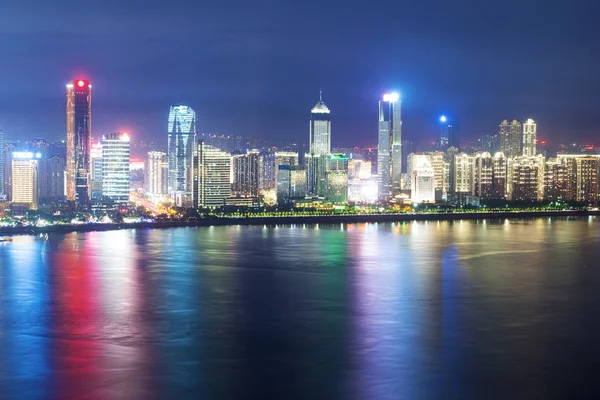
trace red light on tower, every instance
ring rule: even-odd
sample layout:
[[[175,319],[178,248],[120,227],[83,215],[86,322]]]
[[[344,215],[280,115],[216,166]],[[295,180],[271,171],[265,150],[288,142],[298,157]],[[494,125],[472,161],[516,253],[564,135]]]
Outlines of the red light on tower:
[[[81,88],[84,87],[85,83],[83,80],[79,80],[77,83],[77,86]]]

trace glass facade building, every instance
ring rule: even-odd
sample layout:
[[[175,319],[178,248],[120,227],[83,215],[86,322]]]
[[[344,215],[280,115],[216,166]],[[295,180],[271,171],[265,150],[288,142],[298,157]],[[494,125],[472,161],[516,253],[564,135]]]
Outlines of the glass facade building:
[[[74,202],[79,206],[86,206],[90,198],[90,157],[92,140],[91,121],[91,92],[92,86],[88,80],[79,79],[67,84],[66,107],[67,125],[66,172],[67,200]]]
[[[388,200],[400,191],[401,187],[402,169],[402,147],[401,128],[402,124],[401,115],[401,102],[398,93],[392,93],[383,95],[383,100],[379,102],[379,122],[378,145],[378,163],[377,167],[378,175],[378,191],[380,200],[384,201]]]
[[[122,133],[112,133],[102,136],[102,198],[104,202],[116,204],[128,203],[130,192],[130,146],[129,135]]]
[[[231,196],[231,157],[230,153],[222,151],[219,148],[200,142],[194,155],[193,160],[193,205],[197,208],[201,207],[210,208],[222,207],[225,203],[225,200]]]
[[[12,203],[21,206],[36,210],[38,206],[38,188],[37,190],[39,175],[39,161],[41,157],[41,153],[25,152],[15,152],[12,153],[12,181],[13,185],[12,194]]]
[[[168,161],[167,156],[164,152],[156,151],[152,151],[147,153],[147,158],[145,162],[145,172],[144,181],[146,193],[156,196],[166,195],[168,192]]]
[[[176,105],[170,107],[168,119],[168,168],[169,172],[168,185],[169,193],[178,193],[173,197],[180,198],[186,198],[189,194],[190,198],[193,187],[193,159],[195,150],[197,135],[197,119],[195,111],[190,107],[186,105]]]

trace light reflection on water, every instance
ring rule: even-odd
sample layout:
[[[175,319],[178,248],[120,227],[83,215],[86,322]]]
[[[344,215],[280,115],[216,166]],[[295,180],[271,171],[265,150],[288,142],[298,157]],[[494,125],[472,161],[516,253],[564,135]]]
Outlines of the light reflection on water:
[[[204,396],[208,398],[409,398],[522,397],[581,393],[588,386],[575,384],[591,379],[598,346],[587,345],[595,340],[600,329],[597,307],[599,300],[600,222],[595,218],[578,219],[496,220],[378,224],[271,226],[243,226],[54,234],[46,242],[25,237],[0,245],[0,384],[3,398],[48,397],[135,398]]]

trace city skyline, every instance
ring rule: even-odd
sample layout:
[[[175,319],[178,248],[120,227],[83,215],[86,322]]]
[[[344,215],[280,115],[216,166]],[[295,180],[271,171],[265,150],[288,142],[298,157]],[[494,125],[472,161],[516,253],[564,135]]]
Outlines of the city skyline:
[[[266,4],[209,5],[199,13],[200,7],[190,3],[190,14],[184,15],[159,4],[142,7],[134,3],[72,6],[68,0],[40,4],[33,10],[18,3],[3,6],[0,42],[7,53],[0,74],[5,77],[0,102],[0,124],[8,138],[38,136],[53,140],[61,139],[65,121],[59,116],[61,87],[72,76],[80,76],[95,81],[95,132],[129,131],[135,141],[142,137],[159,141],[166,105],[187,103],[199,113],[199,132],[216,132],[274,139],[281,135],[279,127],[285,126],[288,140],[305,142],[305,115],[298,112],[313,103],[314,94],[321,86],[327,94],[327,103],[336,113],[334,146],[372,145],[373,120],[378,110],[372,104],[386,90],[396,90],[403,96],[406,121],[403,137],[413,140],[436,140],[440,115],[455,115],[460,122],[462,138],[467,141],[495,130],[498,120],[531,118],[540,123],[538,137],[557,142],[593,140],[598,131],[596,115],[598,83],[592,79],[599,63],[590,29],[595,25],[592,16],[585,9],[564,5],[540,10],[537,6],[510,0],[497,6],[478,3],[457,7],[440,1],[427,7],[389,3],[365,5],[361,12],[340,9],[329,2],[319,2],[319,14],[310,26],[303,23],[315,5],[311,1],[302,5],[270,7]],[[179,40],[173,40],[166,23],[176,17],[182,27]],[[486,28],[504,14],[502,33]],[[132,17],[128,25],[106,17],[114,14]],[[394,14],[403,14],[403,24],[391,29]],[[182,54],[190,55],[187,63],[169,62]],[[189,24],[195,14],[202,14],[203,23]],[[70,18],[71,24],[59,23],[64,18],[83,14],[87,18]],[[459,10],[481,11],[479,19]],[[322,56],[305,58],[307,49]],[[253,19],[242,18],[251,6]],[[36,109],[36,119],[30,118],[30,108]],[[380,6],[389,8],[389,13],[380,13]],[[237,109],[234,119],[226,110]],[[566,29],[547,29],[557,25]]]

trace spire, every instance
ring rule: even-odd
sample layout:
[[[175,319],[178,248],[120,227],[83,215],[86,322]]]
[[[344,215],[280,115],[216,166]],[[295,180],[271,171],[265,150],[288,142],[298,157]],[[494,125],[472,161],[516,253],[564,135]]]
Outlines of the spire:
[[[322,102],[322,89],[319,89],[319,98],[320,98],[319,102]]]

